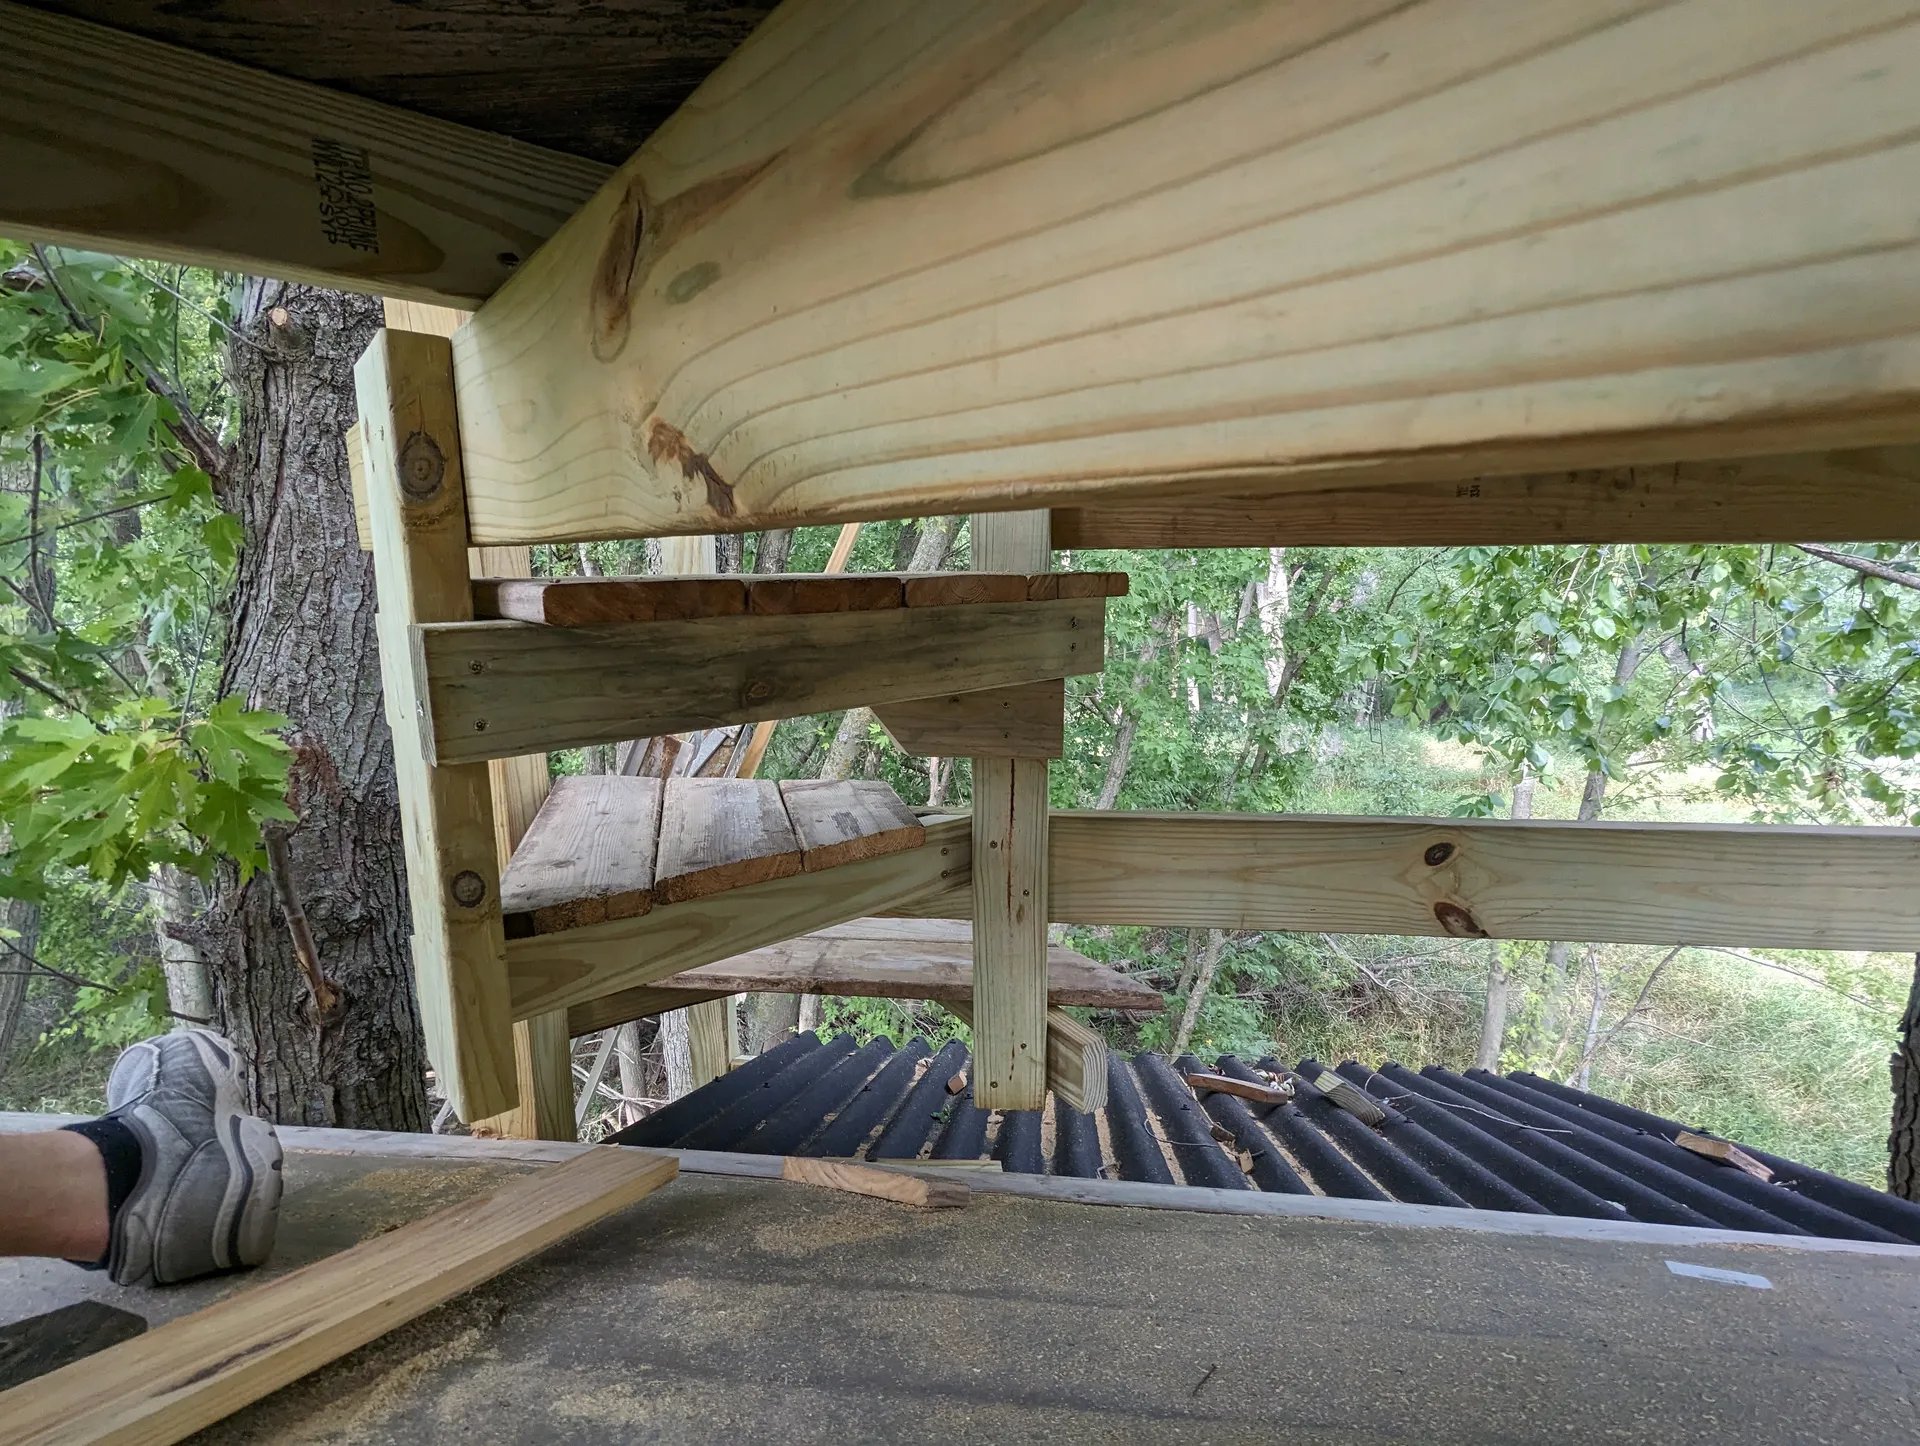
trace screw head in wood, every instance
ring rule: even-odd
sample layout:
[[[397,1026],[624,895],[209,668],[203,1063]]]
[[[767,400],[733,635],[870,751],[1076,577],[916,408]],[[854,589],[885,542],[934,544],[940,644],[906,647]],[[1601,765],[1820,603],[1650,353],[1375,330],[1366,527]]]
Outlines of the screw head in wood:
[[[435,440],[423,430],[411,433],[401,447],[399,457],[399,483],[404,494],[414,501],[429,501],[438,494],[444,481],[446,466],[445,455]]]
[[[1455,851],[1455,846],[1450,842],[1443,841],[1430,846],[1425,850],[1424,857],[1426,863],[1430,866],[1438,866],[1450,859]]]
[[[488,721],[483,718],[479,718],[474,721],[473,727],[475,732],[483,732],[487,730],[488,726]]]
[[[456,903],[469,908],[479,905],[486,898],[487,890],[485,882],[478,873],[472,870],[464,870],[457,874],[451,882],[451,893]]]

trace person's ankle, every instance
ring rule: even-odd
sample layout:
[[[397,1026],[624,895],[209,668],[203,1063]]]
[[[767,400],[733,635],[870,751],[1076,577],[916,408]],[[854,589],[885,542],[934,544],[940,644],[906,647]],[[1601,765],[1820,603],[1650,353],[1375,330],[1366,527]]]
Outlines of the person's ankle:
[[[59,1134],[74,1141],[71,1149],[76,1190],[75,1208],[68,1215],[69,1240],[60,1252],[65,1258],[90,1268],[105,1268],[110,1250],[113,1216],[138,1183],[141,1163],[139,1140],[120,1120],[107,1116],[65,1127]],[[89,1171],[84,1162],[90,1158],[97,1168]]]

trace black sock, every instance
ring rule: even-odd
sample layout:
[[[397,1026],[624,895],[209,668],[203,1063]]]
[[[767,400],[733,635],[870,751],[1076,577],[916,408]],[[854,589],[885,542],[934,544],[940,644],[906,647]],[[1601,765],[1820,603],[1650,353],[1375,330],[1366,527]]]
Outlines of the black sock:
[[[120,1209],[136,1187],[141,1174],[142,1154],[138,1138],[129,1127],[116,1118],[106,1116],[63,1127],[88,1139],[99,1150],[106,1173],[109,1230]],[[99,1260],[90,1262],[73,1262],[90,1269],[105,1269],[111,1252],[111,1244]]]

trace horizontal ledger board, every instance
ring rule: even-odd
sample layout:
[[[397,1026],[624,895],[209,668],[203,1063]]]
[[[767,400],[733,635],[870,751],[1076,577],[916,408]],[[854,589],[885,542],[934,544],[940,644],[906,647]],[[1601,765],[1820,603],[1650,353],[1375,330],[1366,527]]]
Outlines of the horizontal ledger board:
[[[902,6],[895,0],[791,0],[475,315],[455,344],[474,541],[554,541],[1084,504],[1135,492],[1426,480],[1910,443],[1920,434],[1920,213],[1909,200],[1920,151],[1920,0],[1605,0],[1294,3]]]
[[[1207,926],[1301,932],[1911,951],[1920,935],[1920,829],[1389,818],[1328,816],[1054,811],[1049,828],[1049,919],[1093,925]],[[972,904],[967,888],[956,887],[894,912],[942,918],[966,917]]]
[[[422,626],[414,631],[414,661],[427,711],[423,726],[439,765],[577,746],[1098,672],[1103,665],[1104,598],[1055,602],[993,603],[793,616],[745,616],[572,630],[509,622]]]

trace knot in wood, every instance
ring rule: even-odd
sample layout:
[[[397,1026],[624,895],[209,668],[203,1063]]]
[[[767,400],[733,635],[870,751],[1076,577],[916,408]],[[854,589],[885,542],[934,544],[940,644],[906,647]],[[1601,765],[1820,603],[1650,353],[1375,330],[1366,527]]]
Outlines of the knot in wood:
[[[445,477],[446,459],[437,442],[423,430],[411,433],[399,451],[399,480],[402,492],[410,499],[423,502],[433,499],[439,492]]]
[[[1443,841],[1429,846],[1424,852],[1424,860],[1430,866],[1438,866],[1444,863],[1452,857],[1455,851],[1454,843]]]
[[[454,901],[463,907],[472,908],[483,902],[487,894],[487,884],[475,870],[463,870],[454,877],[451,884],[451,891]]]
[[[776,691],[775,684],[770,680],[763,678],[750,679],[741,689],[739,695],[742,705],[756,705],[771,698]]]
[[[1486,938],[1490,937],[1467,908],[1449,901],[1441,901],[1434,904],[1433,911],[1437,920],[1447,934],[1456,937]]]

